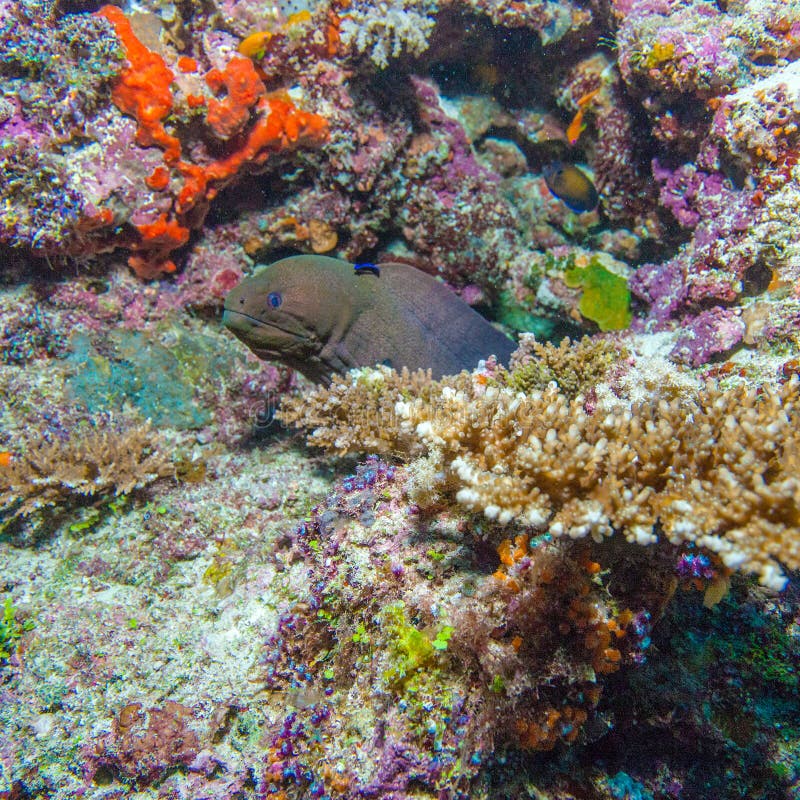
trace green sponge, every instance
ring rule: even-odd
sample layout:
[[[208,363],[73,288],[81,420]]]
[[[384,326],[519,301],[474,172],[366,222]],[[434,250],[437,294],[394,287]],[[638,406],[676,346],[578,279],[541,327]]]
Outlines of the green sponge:
[[[626,329],[630,324],[632,317],[630,309],[630,293],[626,279],[607,269],[593,258],[585,268],[572,267],[564,271],[564,281],[571,289],[580,287],[584,290],[579,303],[579,310],[583,316],[597,323],[602,331]]]

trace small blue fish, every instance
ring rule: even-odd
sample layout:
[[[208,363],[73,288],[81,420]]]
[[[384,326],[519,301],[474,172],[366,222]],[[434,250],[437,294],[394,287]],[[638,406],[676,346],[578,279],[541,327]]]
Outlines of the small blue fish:
[[[596,188],[587,175],[575,165],[565,164],[557,161],[544,166],[542,171],[546,185],[552,194],[563,202],[568,208],[577,213],[592,211],[598,206],[599,198]]]

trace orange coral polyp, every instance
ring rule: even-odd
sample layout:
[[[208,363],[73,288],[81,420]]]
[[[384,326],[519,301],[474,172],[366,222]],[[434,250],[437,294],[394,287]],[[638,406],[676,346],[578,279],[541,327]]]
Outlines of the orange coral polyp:
[[[336,55],[340,47],[341,42],[340,27],[340,17],[331,9],[328,15],[328,24],[326,30],[327,56],[332,57]]]
[[[118,7],[106,5],[97,12],[111,23],[125,51],[128,64],[121,72],[112,88],[112,99],[121,112],[132,116],[138,123],[136,142],[143,146],[158,145],[162,150],[165,164],[178,170],[185,181],[175,200],[174,214],[163,213],[155,222],[138,226],[140,240],[133,248],[144,252],[130,256],[129,263],[141,278],[154,278],[165,272],[175,272],[176,266],[166,255],[186,243],[189,237],[186,215],[195,207],[212,199],[220,188],[246,164],[262,164],[271,153],[287,148],[302,139],[319,144],[327,138],[328,128],[323,117],[298,110],[287,96],[267,96],[265,87],[252,61],[235,55],[223,70],[213,69],[205,76],[206,83],[213,92],[227,91],[223,99],[191,94],[185,100],[190,109],[207,104],[206,122],[217,136],[223,140],[242,134],[243,144],[228,156],[204,167],[181,160],[182,148],[180,140],[166,131],[164,121],[173,108],[172,82],[175,76],[162,57],[149,49],[137,38],[128,19]],[[144,180],[151,189],[161,192],[170,185],[170,171],[160,165]],[[179,57],[177,66],[183,73],[198,68],[193,58]],[[205,214],[201,207],[189,223],[197,226]],[[245,136],[243,131],[253,116],[254,123]]]
[[[208,195],[207,188],[207,179],[203,167],[185,162],[181,162],[178,166],[184,179],[184,184],[176,200],[175,211],[180,214],[186,213],[202,199]]]
[[[85,211],[85,216],[77,222],[77,229],[82,232],[92,231],[107,226],[113,222],[113,213],[110,208],[92,208],[94,209]]]
[[[137,132],[137,142],[144,146],[157,145],[165,149],[165,161],[168,153],[173,162],[179,157],[181,151],[178,139],[168,134],[162,122],[171,111],[173,102],[171,87],[174,75],[160,55],[148,49],[136,36],[128,19],[118,7],[106,5],[96,13],[110,22],[123,46],[129,66],[122,70],[112,88],[112,99],[120,110],[136,119],[139,125]]]
[[[163,274],[170,274],[176,272],[176,265],[171,259],[155,259],[138,255],[131,255],[127,261],[130,268],[143,280],[150,280],[158,278]]]
[[[163,247],[170,250],[180,247],[187,243],[189,238],[189,229],[182,225],[176,220],[168,217],[166,213],[162,213],[155,222],[137,226],[143,242],[150,246]]]
[[[505,539],[498,545],[497,550],[501,563],[507,566],[511,566],[514,564],[511,552],[512,544],[510,539]]]
[[[226,158],[209,165],[206,172],[209,181],[223,181],[235,174],[246,163],[262,164],[267,158],[269,153],[281,150],[303,138],[318,142],[324,141],[327,136],[327,122],[321,117],[314,114],[300,111],[290,103],[276,98],[262,98],[257,106],[261,116],[249,133],[241,149]]]
[[[198,65],[196,59],[186,56],[182,56],[178,58],[177,65],[179,70],[183,73],[192,73],[197,71]]]
[[[143,279],[150,280],[158,277],[163,273],[172,273],[176,271],[176,265],[166,254],[187,243],[189,236],[189,229],[163,212],[155,222],[136,226],[141,238],[140,249],[154,252],[149,252],[145,255],[133,255],[128,258],[128,265]]]
[[[157,191],[161,191],[167,187],[169,183],[169,170],[164,166],[157,166],[149,176],[145,180],[146,184],[151,188]]]
[[[207,122],[216,135],[222,139],[228,139],[240,132],[249,120],[251,109],[266,90],[253,64],[249,59],[237,56],[231,59],[224,71],[213,69],[206,75],[205,80],[210,89],[215,92],[220,92],[224,86],[227,92],[225,99],[219,100],[211,97],[208,101]]]

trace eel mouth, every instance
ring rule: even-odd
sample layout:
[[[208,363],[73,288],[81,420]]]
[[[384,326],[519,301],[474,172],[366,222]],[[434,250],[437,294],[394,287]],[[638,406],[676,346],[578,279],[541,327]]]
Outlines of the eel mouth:
[[[277,358],[306,349],[309,343],[309,336],[299,325],[296,331],[288,330],[275,324],[267,322],[242,312],[225,308],[223,314],[222,323],[258,356],[264,358]]]

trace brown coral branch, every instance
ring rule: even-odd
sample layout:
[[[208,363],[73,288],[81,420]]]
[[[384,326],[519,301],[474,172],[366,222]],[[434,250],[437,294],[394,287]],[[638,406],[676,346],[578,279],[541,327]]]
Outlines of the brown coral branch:
[[[164,454],[165,448],[160,437],[152,431],[149,422],[120,421],[105,415],[95,419],[92,424],[80,424],[65,441],[55,438],[49,440],[34,431],[18,445],[20,450],[0,472],[0,515],[13,517],[27,516],[45,507],[61,504],[76,496],[91,496],[97,494],[126,494],[174,472],[172,464]]]
[[[411,464],[410,498],[422,504],[443,497],[495,520],[545,528],[554,536],[603,538],[619,531],[631,541],[650,545],[662,534],[674,544],[691,542],[718,554],[726,566],[756,572],[764,585],[781,589],[785,582],[778,561],[793,569],[800,568],[800,434],[797,417],[799,382],[793,379],[777,391],[768,387],[722,390],[710,384],[691,397],[668,398],[657,395],[637,404],[620,400],[589,414],[581,396],[571,399],[554,385],[524,393],[465,374],[437,382],[426,381],[423,375],[401,376],[385,368],[359,371],[352,380],[336,379],[329,390],[321,389],[290,403],[282,414],[283,420],[310,430],[309,442],[333,450],[394,452],[418,459]]]

